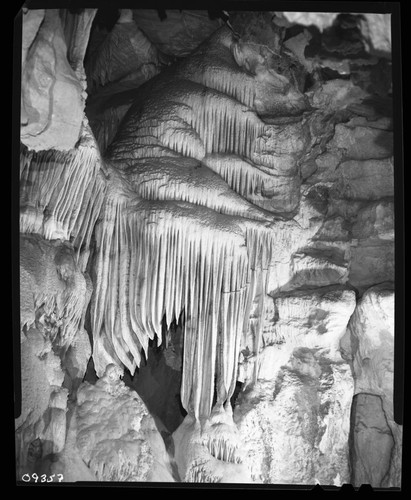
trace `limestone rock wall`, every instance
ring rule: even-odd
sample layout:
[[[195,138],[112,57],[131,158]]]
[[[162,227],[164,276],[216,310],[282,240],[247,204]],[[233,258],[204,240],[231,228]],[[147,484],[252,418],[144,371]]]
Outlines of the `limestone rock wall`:
[[[89,96],[87,103],[87,114],[91,119],[91,125],[102,153],[113,138],[121,120],[130,106],[139,86],[159,73],[163,67],[169,63],[170,59],[158,49],[140,28],[133,18],[133,13],[131,9],[121,9],[117,21],[111,30],[107,33],[96,25],[91,33],[89,48],[86,54],[85,63],[85,69],[87,76],[87,89]],[[113,105],[119,99],[122,104]]]
[[[339,344],[355,306],[355,293],[349,289],[336,286],[318,288],[313,291],[295,292],[272,299],[266,304],[262,350],[257,358],[243,351],[243,362],[240,366],[240,379],[245,385],[245,390],[238,396],[234,412],[234,419],[240,431],[242,441],[247,451],[247,459],[254,481],[265,483],[319,484],[339,485],[350,481],[348,456],[349,450],[350,415],[353,389],[353,382],[349,364],[341,357]],[[254,369],[258,374],[257,383],[250,383]]]
[[[91,354],[90,336],[85,328],[87,308],[91,297],[93,286],[86,269],[90,242],[78,241],[74,244],[73,222],[77,219],[75,234],[92,221],[86,215],[89,206],[93,181],[93,166],[89,170],[90,160],[96,150],[91,147],[95,140],[86,130],[88,126],[84,111],[86,95],[83,61],[92,21],[96,11],[88,9],[79,14],[54,9],[34,10],[21,9],[23,19],[20,193],[20,319],[22,411],[16,420],[16,479],[21,480],[24,475],[46,473],[59,456],[64,452],[73,403],[77,390],[85,375]],[[77,208],[75,214],[62,198],[74,196]],[[73,186],[74,178],[82,186],[79,190]],[[84,464],[79,463],[74,470],[81,471]],[[76,172],[70,171],[69,164]]]
[[[109,366],[104,375],[93,385],[86,383],[80,386],[77,395],[77,405],[75,418],[77,435],[76,440],[76,446],[80,456],[98,481],[174,481],[168,455],[163,441],[151,416],[136,392],[126,387],[120,379],[121,373],[116,366]]]
[[[345,355],[352,367],[355,382],[354,393],[355,394],[352,413],[353,473],[353,482],[357,485],[366,482],[377,486],[390,487],[400,483],[400,473],[398,468],[402,455],[402,427],[394,421],[393,406],[394,376],[394,291],[392,285],[386,283],[369,288],[359,302],[353,315],[350,320],[343,344]]]
[[[70,64],[66,56],[68,47],[58,9],[47,9],[36,13],[23,10],[22,96],[21,117],[21,138],[23,143],[31,149],[38,151],[49,149],[68,150],[74,147],[79,137],[82,123],[86,96],[84,89],[76,74],[78,61],[74,69]],[[87,29],[83,35],[87,44]],[[44,17],[40,18],[43,11]]]
[[[67,423],[68,399],[75,398],[75,390],[79,383],[83,379],[91,352],[90,340],[84,326],[86,310],[92,292],[88,278],[78,267],[70,244],[56,240],[48,241],[37,235],[26,235],[21,237],[20,244],[21,361],[22,413],[16,420],[16,456],[17,473],[21,476],[29,471],[38,473],[43,459],[61,452],[65,445]],[[37,450],[34,456],[30,448]]]

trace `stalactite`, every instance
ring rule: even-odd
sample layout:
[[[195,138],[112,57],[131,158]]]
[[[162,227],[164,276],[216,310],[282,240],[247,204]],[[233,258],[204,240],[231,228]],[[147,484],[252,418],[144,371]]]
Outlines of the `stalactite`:
[[[229,44],[223,47],[231,78],[221,78],[221,68],[208,64],[203,72],[191,72],[185,62],[168,72],[168,81],[157,78],[142,87],[137,100],[130,109],[106,153],[105,163],[109,171],[120,171],[136,198],[109,196],[96,233],[98,253],[95,266],[96,289],[92,304],[93,332],[96,354],[106,345],[129,369],[141,363],[141,349],[147,357],[149,340],[161,344],[163,319],[169,325],[184,313],[184,343],[181,400],[185,409],[199,418],[210,414],[217,383],[217,403],[220,407],[229,401],[235,389],[237,364],[242,336],[250,327],[255,330],[257,351],[262,326],[249,316],[255,303],[265,292],[266,273],[273,247],[273,236],[268,227],[273,221],[272,215],[246,200],[262,191],[265,182],[272,178],[249,161],[255,150],[255,140],[263,134],[266,126],[252,109],[254,102],[254,79],[240,70],[232,55]],[[97,360],[97,370],[103,370],[104,360]]]
[[[269,230],[262,223],[250,221],[244,225],[245,219],[219,214],[212,210],[187,203],[137,200],[137,205],[127,197],[113,196],[106,204],[103,218],[97,229],[96,290],[92,305],[93,333],[96,344],[110,343],[118,358],[130,370],[141,363],[140,349],[144,350],[147,357],[148,339],[161,343],[162,320],[165,314],[167,325],[185,310],[185,334],[181,396],[183,406],[198,418],[209,414],[213,404],[215,366],[218,359],[221,382],[220,400],[222,404],[229,400],[235,388],[237,360],[242,332],[248,325],[244,315],[249,301],[254,299],[248,296],[253,275],[263,266],[267,267],[271,248],[268,240]],[[222,351],[218,355],[217,342],[221,344]],[[97,344],[94,352],[100,352]]]
[[[255,139],[263,132],[265,125],[252,110],[233,98],[204,86],[187,80],[176,81],[167,89],[154,86],[153,94],[158,95],[158,102],[152,106],[143,102],[139,103],[141,108],[132,108],[130,120],[120,128],[118,134],[108,149],[108,158],[113,159],[122,157],[124,159],[141,157],[146,147],[161,146],[192,157],[201,160],[206,153],[219,152],[230,152],[250,157]]]
[[[181,111],[183,118],[195,128],[204,143],[206,153],[230,152],[245,156],[250,158],[253,142],[264,131],[264,124],[252,110],[235,100],[230,98],[223,94],[204,87],[192,85],[184,101],[189,104],[192,110],[185,116],[185,110]]]
[[[242,196],[247,199],[252,199],[255,193],[260,193],[263,188],[265,182],[272,183],[272,176],[261,170],[250,161],[236,155],[222,154],[208,154],[203,160],[204,164],[223,178],[231,188]]]
[[[234,38],[232,32],[226,27],[222,27],[213,37],[203,42],[190,56],[187,60],[181,62],[173,69],[172,76],[179,78],[192,81],[213,89],[237,100],[249,108],[253,108],[255,96],[255,77],[243,71],[236,61],[233,55],[233,48],[238,42]]]
[[[83,318],[85,288],[85,282],[74,277],[74,282],[70,284],[67,288],[58,292],[49,290],[39,291],[33,290],[33,306],[36,311],[42,311],[41,319],[38,320],[49,333],[54,344],[55,349],[62,349],[70,345],[82,324]],[[32,325],[21,323],[21,329],[25,326],[29,327]]]
[[[198,205],[202,205],[225,214],[239,216],[264,221],[272,221],[272,215],[247,201],[234,190],[229,188],[226,182],[208,168],[199,162],[190,158],[160,158],[155,160],[145,159],[136,160],[124,171],[131,182],[137,195],[150,200],[180,200]],[[232,159],[226,164],[236,166],[236,161]],[[211,185],[213,189],[213,196],[209,196]],[[240,167],[244,161],[237,159]]]
[[[101,159],[89,131],[85,130],[77,148],[67,152],[63,152],[55,150],[36,152],[31,151],[22,146],[21,153],[21,176],[20,180],[21,204],[20,229],[21,233],[28,233],[37,232],[47,239],[56,239],[73,240],[78,252],[84,244],[88,246],[95,222],[102,206],[105,184],[100,171]]]
[[[238,447],[230,443],[224,436],[219,437],[209,436],[209,435],[204,439],[203,443],[208,449],[211,455],[215,458],[222,461],[234,463],[241,463],[241,459],[238,453]]]
[[[200,464],[194,463],[187,472],[183,481],[193,483],[218,483],[221,479],[212,475],[208,469]]]

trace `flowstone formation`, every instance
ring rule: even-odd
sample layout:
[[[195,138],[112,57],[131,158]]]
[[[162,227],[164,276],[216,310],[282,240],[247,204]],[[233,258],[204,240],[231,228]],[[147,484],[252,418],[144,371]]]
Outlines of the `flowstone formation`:
[[[393,416],[394,266],[394,168],[390,81],[375,83],[375,74],[391,65],[387,44],[378,44],[363,18],[340,13],[316,30],[283,12],[232,12],[228,23],[194,11],[172,11],[162,33],[156,36],[156,11],[121,10],[108,22],[106,13],[90,9],[78,12],[23,10],[22,114],[20,164],[21,212],[20,280],[23,411],[16,420],[17,480],[30,474],[61,475],[65,481],[138,481],[293,484],[400,486],[402,431]],[[68,84],[76,106],[60,98],[59,90]],[[64,120],[69,122],[64,142],[56,140]],[[200,27],[194,34],[183,20],[191,16]],[[47,54],[53,54],[58,64],[46,65]]]

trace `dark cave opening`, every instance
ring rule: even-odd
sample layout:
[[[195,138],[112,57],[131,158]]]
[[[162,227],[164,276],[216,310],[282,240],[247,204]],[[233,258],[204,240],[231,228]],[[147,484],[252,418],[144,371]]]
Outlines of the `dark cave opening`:
[[[182,363],[183,335],[182,323],[183,317],[183,312],[177,322],[174,318],[168,329],[164,316],[162,327],[162,342],[159,346],[156,340],[150,340],[146,357],[142,351],[142,362],[133,375],[125,367],[123,380],[126,385],[137,392],[147,406],[150,412],[155,418],[163,437],[172,433],[180,425],[187,413],[183,407],[181,401],[180,394]],[[99,378],[96,372],[92,355],[88,362],[83,381],[94,385]]]
[[[83,382],[87,382],[91,384],[95,384],[98,379],[94,365],[94,361],[92,356],[91,356],[87,365],[86,371],[83,380]]]
[[[242,390],[244,384],[242,383],[244,382],[237,381],[233,395],[231,396],[230,403],[233,409],[234,410],[237,399],[239,395]]]
[[[187,413],[181,403],[180,393],[182,370],[182,352],[183,332],[181,322],[173,321],[168,330],[165,318],[163,318],[162,331],[162,344],[157,346],[157,341],[150,340],[146,360],[136,370],[133,376],[126,369],[123,380],[125,384],[135,390],[143,400],[150,412],[154,416],[160,431],[164,438],[174,432],[184,419]]]

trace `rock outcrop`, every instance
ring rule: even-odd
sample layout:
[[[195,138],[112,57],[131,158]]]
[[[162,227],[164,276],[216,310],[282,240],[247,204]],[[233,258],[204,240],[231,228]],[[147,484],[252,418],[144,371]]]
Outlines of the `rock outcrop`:
[[[312,291],[296,292],[270,300],[264,312],[263,346],[258,356],[250,356],[250,348],[242,352],[244,362],[240,364],[239,379],[245,387],[236,400],[234,416],[246,454],[253,481],[267,483],[316,484],[340,485],[350,481],[348,457],[349,450],[348,443],[353,386],[350,366],[340,355],[340,340],[345,333],[349,319],[355,307],[355,292],[343,287],[325,287]],[[253,371],[257,371],[257,381],[253,383]]]
[[[45,9],[44,18],[40,21],[40,13],[35,15],[23,11],[23,34],[22,88],[21,131],[21,140],[29,148],[36,151],[51,149],[66,151],[74,147],[79,139],[84,112],[86,94],[82,85],[66,56],[68,49],[61,20],[57,9]],[[87,44],[87,33],[84,33],[85,40]]]
[[[351,364],[355,381],[351,433],[353,459],[352,464],[352,481],[357,487],[364,483],[369,483],[378,487],[391,487],[400,483],[400,476],[398,465],[401,461],[402,453],[402,428],[394,420],[394,326],[394,289],[392,284],[386,283],[369,288],[359,302],[351,319],[343,342],[344,356]]]
[[[20,238],[20,283],[21,331],[22,414],[16,419],[16,434],[17,466],[20,476],[26,472],[30,459],[28,451],[32,442],[39,443],[36,463],[32,463],[33,472],[37,473],[41,462],[46,456],[55,454],[63,450],[66,437],[66,415],[70,389],[70,398],[74,397],[76,388],[84,376],[91,351],[90,341],[84,329],[85,314],[91,294],[87,276],[83,274],[77,265],[74,252],[70,244],[59,240],[47,241],[37,235],[25,235]],[[81,352],[75,352],[81,344]]]
[[[115,365],[109,365],[102,377],[93,385],[86,382],[78,388],[75,419],[76,437],[76,447],[82,460],[88,467],[97,481],[130,481],[134,482],[159,481],[173,482],[172,469],[164,443],[153,419],[136,392],[126,387],[121,379],[122,373]]]

